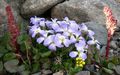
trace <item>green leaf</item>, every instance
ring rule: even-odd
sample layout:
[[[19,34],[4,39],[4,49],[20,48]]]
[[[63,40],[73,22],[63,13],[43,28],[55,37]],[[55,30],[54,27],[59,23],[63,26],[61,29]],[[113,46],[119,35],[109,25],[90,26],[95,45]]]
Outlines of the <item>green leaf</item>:
[[[23,71],[19,74],[22,75],[30,75],[30,71]]]
[[[3,64],[1,60],[0,62],[0,71],[4,70],[3,69]]]
[[[108,62],[108,68],[110,69],[114,69],[115,67],[115,65],[114,64],[110,62],[109,64]]]
[[[25,40],[26,41],[27,41],[29,37],[27,34],[23,34],[19,36],[17,40],[18,44],[23,44]]]
[[[24,71],[25,70],[25,66],[23,65],[20,66],[19,65],[17,71],[20,72]]]
[[[41,53],[41,57],[47,57],[51,55],[51,51],[48,51],[44,53]]]
[[[32,70],[33,68],[32,72],[36,72],[39,71],[40,67],[40,64],[38,63],[36,63],[32,65]]]
[[[103,68],[103,69],[106,73],[111,74],[115,73],[114,72],[113,70],[108,69],[104,67]]]
[[[0,57],[1,57],[6,53],[9,51],[4,48],[5,47],[0,46]]]
[[[17,66],[19,62],[18,60],[14,59],[15,60],[11,60],[4,63],[4,66],[7,71],[11,73],[13,73],[17,72],[18,66]]]
[[[3,57],[4,61],[6,61],[11,60],[16,58],[16,57],[15,53],[10,53],[12,52],[5,54],[4,59]]]

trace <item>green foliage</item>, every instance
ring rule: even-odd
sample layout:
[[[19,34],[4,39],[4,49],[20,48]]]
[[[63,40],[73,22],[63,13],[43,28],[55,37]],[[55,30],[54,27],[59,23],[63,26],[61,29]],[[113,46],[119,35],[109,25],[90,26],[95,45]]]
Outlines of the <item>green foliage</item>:
[[[15,59],[14,60],[10,60],[4,63],[4,66],[7,71],[11,73],[13,73],[17,72],[18,66],[19,61]]]
[[[104,75],[104,73],[107,74],[113,74],[115,69],[116,72],[119,69],[115,66],[120,64],[120,58],[118,57],[113,57],[109,60],[107,60],[103,57],[101,57],[99,56],[99,52],[94,48],[92,48],[91,52],[88,52],[88,57],[86,61],[85,60],[86,64],[83,68],[79,67],[75,67],[75,59],[71,59],[69,56],[69,53],[70,51],[75,49],[73,45],[69,46],[71,47],[59,49],[55,52],[50,51],[49,49],[41,44],[37,44],[35,39],[32,39],[27,33],[23,32],[18,38],[17,41],[20,47],[20,51],[19,54],[16,54],[13,50],[13,49],[10,44],[9,34],[6,33],[3,37],[0,37],[0,71],[3,71],[14,74],[18,73],[22,75],[26,75],[39,74],[39,72],[43,69],[49,69],[53,71],[53,72],[57,72],[61,70],[68,74],[69,75],[74,75],[78,72],[84,70],[84,69],[89,71],[93,73],[98,75],[102,74]],[[97,65],[98,70],[96,70],[95,65]],[[89,64],[91,66],[88,66]],[[87,65],[88,67],[86,68]],[[23,28],[22,26],[21,28]]]

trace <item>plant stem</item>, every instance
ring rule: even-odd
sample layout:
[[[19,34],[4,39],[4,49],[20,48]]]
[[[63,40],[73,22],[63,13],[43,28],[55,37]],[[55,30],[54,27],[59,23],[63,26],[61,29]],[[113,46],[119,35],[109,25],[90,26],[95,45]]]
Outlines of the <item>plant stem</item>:
[[[108,32],[108,36],[106,49],[106,57],[105,55],[106,59],[108,59],[109,52],[110,44],[111,37],[109,33]]]

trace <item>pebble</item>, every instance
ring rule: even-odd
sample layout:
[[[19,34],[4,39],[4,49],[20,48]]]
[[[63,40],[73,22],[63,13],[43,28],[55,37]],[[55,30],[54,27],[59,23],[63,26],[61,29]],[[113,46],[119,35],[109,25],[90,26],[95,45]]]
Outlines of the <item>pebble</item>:
[[[113,49],[117,49],[116,40],[115,42],[114,40],[110,42],[110,45]]]
[[[90,75],[90,72],[88,71],[81,71],[76,74],[77,75]]]

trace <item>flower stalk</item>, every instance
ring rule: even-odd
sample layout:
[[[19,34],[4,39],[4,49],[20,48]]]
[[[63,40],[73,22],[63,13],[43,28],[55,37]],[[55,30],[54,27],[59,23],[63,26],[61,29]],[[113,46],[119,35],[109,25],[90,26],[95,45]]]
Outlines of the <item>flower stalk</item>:
[[[112,10],[107,6],[105,6],[103,10],[104,13],[106,17],[106,21],[107,35],[107,42],[106,51],[106,55],[105,56],[107,60],[109,55],[110,42],[111,38],[114,33],[117,23],[117,20],[113,17]]]
[[[12,46],[15,50],[16,54],[20,53],[19,52],[19,45],[17,43],[17,37],[19,36],[20,32],[18,27],[15,22],[14,18],[11,7],[8,5],[6,7],[7,18],[8,20],[8,30],[10,34],[10,38],[11,42],[10,40]]]

